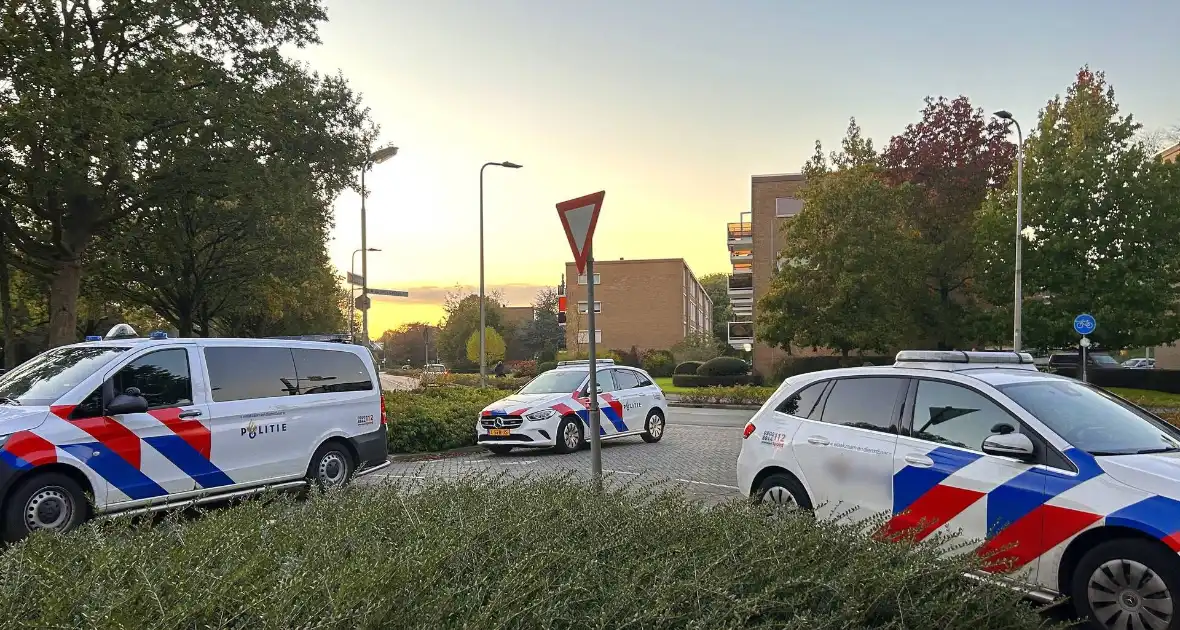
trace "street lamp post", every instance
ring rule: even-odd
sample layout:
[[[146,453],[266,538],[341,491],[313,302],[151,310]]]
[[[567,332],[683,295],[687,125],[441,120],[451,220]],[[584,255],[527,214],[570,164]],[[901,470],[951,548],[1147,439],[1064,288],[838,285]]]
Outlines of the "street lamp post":
[[[1017,192],[1016,219],[1016,244],[1014,294],[1014,318],[1013,327],[1014,351],[1018,353],[1021,349],[1022,333],[1022,193],[1023,151],[1023,140],[1021,127],[1011,113],[1005,110],[1001,110],[994,113],[996,117],[1010,121],[1016,126],[1018,137]]]
[[[356,286],[350,283],[350,310],[349,329],[350,333],[349,337],[350,343],[355,343],[355,302],[352,290]],[[357,248],[352,254],[350,266],[350,275],[355,276],[355,262],[356,254],[363,251]],[[367,248],[367,251],[377,252],[382,251],[378,248]]]
[[[483,181],[484,170],[489,166],[496,166],[514,169],[520,169],[522,165],[506,161],[502,162],[487,162],[480,168],[479,197],[479,252],[480,258],[479,281],[479,311],[480,315],[479,332],[479,349],[480,377],[481,387],[486,387],[487,383],[486,352],[486,345],[485,282],[484,229],[483,188]]]
[[[395,145],[389,144],[378,149],[369,154],[361,170],[361,242],[362,264],[362,296],[367,296],[367,254],[369,250],[367,246],[366,211],[365,197],[366,199],[365,176],[366,171],[374,165],[382,163],[397,155],[398,149]],[[362,311],[362,329],[363,339],[367,348],[369,347],[368,326],[368,308]]]

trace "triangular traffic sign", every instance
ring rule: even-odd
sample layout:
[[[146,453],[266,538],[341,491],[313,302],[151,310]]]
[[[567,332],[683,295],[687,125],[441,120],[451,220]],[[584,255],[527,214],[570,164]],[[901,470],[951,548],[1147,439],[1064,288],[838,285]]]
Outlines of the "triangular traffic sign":
[[[556,206],[574,257],[576,266],[579,274],[584,273],[597,220],[606,191],[600,191],[595,193],[560,203]]]

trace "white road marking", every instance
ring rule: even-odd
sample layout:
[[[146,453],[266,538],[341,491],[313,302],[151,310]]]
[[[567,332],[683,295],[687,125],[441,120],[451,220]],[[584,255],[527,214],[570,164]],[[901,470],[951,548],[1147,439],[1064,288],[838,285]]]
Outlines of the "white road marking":
[[[640,473],[634,472],[614,470],[605,470],[602,472],[609,474],[627,475],[638,476],[640,475]]]
[[[675,481],[697,485],[702,485],[706,486],[722,488],[726,489],[739,490],[736,486],[697,481],[677,478],[673,480]]]

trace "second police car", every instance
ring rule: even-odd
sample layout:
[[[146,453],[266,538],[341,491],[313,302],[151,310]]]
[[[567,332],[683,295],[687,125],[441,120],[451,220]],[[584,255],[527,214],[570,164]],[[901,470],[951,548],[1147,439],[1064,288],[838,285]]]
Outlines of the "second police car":
[[[490,405],[482,411],[475,427],[478,443],[496,454],[506,454],[516,447],[534,448],[547,447],[564,453],[580,450],[587,444],[589,421],[589,361],[559,362],[557,368],[540,374],[515,394]],[[659,441],[664,434],[667,402],[662,391],[644,370],[615,365],[613,360],[597,360],[597,379],[601,423],[600,437],[606,439],[637,435],[650,444]]]
[[[1065,594],[1094,628],[1180,629],[1180,430],[1114,395],[1075,380],[1036,371],[1029,354],[907,351],[898,354],[895,365],[825,371],[789,377],[746,426],[738,467],[739,487],[756,500],[816,510],[818,516],[862,519],[879,514],[889,516],[881,536],[926,539],[940,532],[980,542],[975,548],[988,572],[1004,575],[1035,598],[1047,602]]]

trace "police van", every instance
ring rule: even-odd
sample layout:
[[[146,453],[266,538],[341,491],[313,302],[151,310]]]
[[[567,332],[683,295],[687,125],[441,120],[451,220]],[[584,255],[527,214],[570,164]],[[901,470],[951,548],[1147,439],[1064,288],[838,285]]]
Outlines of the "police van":
[[[104,338],[88,337],[87,342],[51,349],[0,376],[0,529],[5,540],[17,540],[36,530],[68,531],[93,516],[181,507],[271,490],[336,486],[388,466],[385,413],[379,381],[370,353],[364,347],[338,343],[253,339],[171,339],[161,332],[141,339],[127,325],[119,325]]]
[[[739,489],[755,500],[832,518],[860,520],[879,515],[887,516],[878,536],[941,540],[953,552],[973,551],[983,558],[981,579],[1001,580],[1046,604],[1064,595],[1093,628],[1180,628],[1180,429],[1122,399],[1074,379],[1038,372],[1030,355],[1007,352],[902,351],[892,367],[863,367],[816,372],[789,377],[746,426],[737,471]]]

